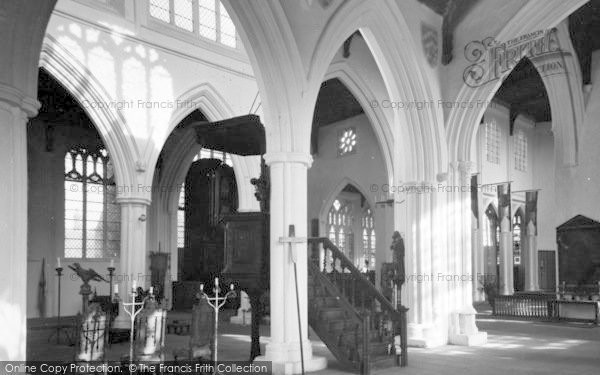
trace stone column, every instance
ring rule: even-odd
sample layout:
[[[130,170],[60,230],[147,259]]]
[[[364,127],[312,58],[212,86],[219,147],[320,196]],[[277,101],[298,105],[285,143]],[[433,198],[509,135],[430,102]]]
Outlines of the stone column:
[[[121,299],[130,302],[131,298],[130,294],[134,279],[138,286],[145,289],[149,287],[150,279],[150,275],[147,265],[148,260],[146,231],[147,221],[147,213],[150,202],[149,199],[138,197],[123,197],[117,199],[121,206],[121,242],[120,265],[119,272],[116,279],[119,284],[119,295]],[[130,323],[129,316],[122,309],[121,303],[119,309],[119,314],[115,322],[114,326],[118,328],[130,328]]]
[[[302,337],[299,337],[294,272],[294,266],[288,245],[280,242],[280,237],[288,237],[288,225],[295,225],[295,237],[307,237],[307,171],[313,160],[309,154],[288,152],[279,152],[265,154],[265,161],[270,167],[271,198],[270,205],[270,301],[271,323],[271,341],[266,347],[265,355],[257,357],[257,361],[261,360],[272,361],[273,374],[296,374],[302,372],[300,346],[302,342],[305,371],[316,371],[326,368],[326,358],[313,356],[311,343],[308,339],[307,298],[307,245],[302,243],[296,244],[298,285],[300,305],[300,319],[302,327]]]
[[[407,301],[402,303],[409,308],[408,315],[408,342],[410,346],[429,347],[442,345],[447,342],[446,316],[442,317],[434,310],[438,303],[435,285],[444,286],[443,282],[439,283],[438,274],[446,274],[445,261],[444,263],[445,254],[436,252],[435,237],[445,236],[446,232],[431,227],[436,223],[436,215],[444,214],[438,210],[432,195],[436,188],[436,184],[428,182],[405,183],[406,197],[407,231],[405,235],[406,253],[405,259],[406,279],[404,288]],[[442,294],[439,298],[448,298]]]
[[[525,248],[526,253],[525,256],[525,291],[535,291],[539,290],[538,261],[537,237],[535,232],[536,228],[531,220],[527,225]]]
[[[475,321],[476,312],[473,306],[473,291],[477,286],[477,278],[474,272],[472,246],[472,220],[470,186],[473,163],[466,161],[456,163],[455,177],[456,185],[454,189],[454,208],[458,211],[456,215],[458,233],[455,238],[455,258],[449,261],[456,263],[455,272],[459,279],[454,285],[456,289],[456,298],[455,309],[452,313],[449,331],[449,340],[450,344],[471,346],[482,345],[487,342],[487,333],[478,331]]]
[[[35,116],[39,105],[36,100],[28,100],[16,96],[19,93],[0,85],[0,177],[0,211],[5,216],[0,222],[0,238],[2,242],[0,254],[2,258],[0,265],[0,335],[0,360],[26,360],[27,279],[27,202],[28,186],[27,163],[27,122],[29,117]]]
[[[514,293],[513,268],[513,243],[510,219],[505,216],[501,218],[500,227],[501,232],[500,235],[500,273],[499,277],[500,289],[502,295],[511,295]]]
[[[0,222],[0,314],[0,361],[6,360],[21,361],[26,360],[27,276],[27,217],[28,213],[27,200],[28,189],[27,170],[27,137],[26,126],[28,118],[36,116],[39,105],[37,98],[37,81],[40,51],[47,24],[56,1],[52,0],[41,2],[33,0],[0,1],[0,35],[6,36],[0,40],[0,124],[0,211],[4,217]]]

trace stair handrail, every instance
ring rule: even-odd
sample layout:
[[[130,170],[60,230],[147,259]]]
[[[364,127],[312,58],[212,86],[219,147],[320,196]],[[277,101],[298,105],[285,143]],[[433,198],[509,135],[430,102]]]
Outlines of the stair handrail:
[[[360,367],[361,375],[369,375],[369,361],[368,359],[369,343],[367,339],[369,327],[368,326],[368,314],[361,314],[361,312],[353,306],[341,292],[326,276],[322,274],[317,266],[309,261],[307,265],[309,276],[315,277],[326,290],[331,296],[336,296],[338,301],[345,312],[350,313],[347,316],[351,318],[353,322],[359,326],[363,334],[363,341],[354,343],[358,346],[362,346],[362,355]]]
[[[322,244],[324,249],[332,251],[338,259],[342,260],[342,269],[348,269],[352,274],[368,292],[372,296],[381,304],[381,308],[391,312],[404,313],[408,310],[405,306],[401,305],[396,309],[388,299],[366,278],[346,256],[336,245],[332,243],[330,239],[326,237],[315,237],[313,238],[308,238],[308,243],[313,245]]]
[[[335,258],[340,259],[342,270],[347,269],[367,292],[370,295],[376,299],[380,304],[382,312],[388,313],[395,327],[394,336],[399,332],[401,349],[400,357],[396,357],[396,364],[403,367],[407,365],[407,314],[408,308],[402,305],[395,306],[366,278],[346,256],[328,237],[313,237],[308,239],[308,244],[312,246],[313,254],[308,253],[310,265],[312,256],[313,261],[320,258],[313,253],[318,250],[318,245],[321,244],[325,250],[330,250],[335,256]],[[317,269],[320,270],[320,266],[317,262]],[[333,266],[335,270],[335,264]]]

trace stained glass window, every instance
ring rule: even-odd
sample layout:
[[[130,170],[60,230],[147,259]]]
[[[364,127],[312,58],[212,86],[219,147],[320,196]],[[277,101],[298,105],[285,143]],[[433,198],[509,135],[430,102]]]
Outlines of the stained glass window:
[[[339,132],[338,137],[338,155],[342,156],[356,152],[357,138],[356,132],[354,128],[348,128]]]
[[[362,219],[363,250],[362,263],[360,266],[363,267],[363,266],[369,270],[374,270],[375,268],[376,241],[375,236],[375,229],[373,215],[371,209],[367,208],[364,212]]]
[[[177,244],[178,248],[185,248],[185,184],[182,184],[180,191],[178,202],[177,219]]]
[[[521,242],[522,216],[519,211],[513,217],[513,250],[514,264],[519,265],[521,262]]]
[[[352,202],[342,201],[336,199],[333,203],[328,215],[328,237],[342,252],[352,260],[354,256],[353,227],[354,220],[352,206]]]
[[[149,5],[150,15],[155,18],[165,22],[170,22],[170,11],[171,7],[170,4],[170,0],[150,0]]]
[[[218,0],[150,0],[149,5],[149,14],[153,18],[172,25],[180,29],[199,35],[199,36],[232,48],[237,48],[237,34],[235,26],[231,18],[223,4]]]
[[[64,187],[65,191],[64,216],[64,257],[69,258],[105,258],[118,256],[120,247],[120,207],[116,201],[116,186],[114,180],[114,169],[106,149],[92,151],[79,146],[68,151],[65,156],[65,164]]]

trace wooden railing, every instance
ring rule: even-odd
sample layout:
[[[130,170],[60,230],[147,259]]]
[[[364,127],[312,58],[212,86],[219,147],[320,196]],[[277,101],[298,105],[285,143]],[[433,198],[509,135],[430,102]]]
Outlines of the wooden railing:
[[[559,320],[579,322],[588,322],[600,324],[600,302],[592,301],[557,300],[555,294],[531,294],[502,295],[495,298],[493,309],[494,316],[509,317],[514,317],[519,319],[532,320]]]
[[[396,307],[380,292],[327,237],[308,238],[309,247],[309,262],[312,266],[312,270],[327,278],[331,284],[338,290],[340,295],[363,317],[363,321],[368,322],[363,335],[364,341],[374,333],[380,342],[387,342],[394,346],[394,337],[400,337],[400,355],[396,357],[396,365],[407,366],[407,318],[406,314],[407,308],[403,306]],[[369,365],[368,348],[363,347],[362,352],[368,354],[364,361]],[[366,346],[370,343],[366,342],[362,346]]]
[[[537,295],[533,294],[528,294],[526,295],[504,295],[496,296],[493,308],[493,314],[497,316],[508,316],[531,320],[546,320],[551,318],[551,301],[555,296],[541,294]]]

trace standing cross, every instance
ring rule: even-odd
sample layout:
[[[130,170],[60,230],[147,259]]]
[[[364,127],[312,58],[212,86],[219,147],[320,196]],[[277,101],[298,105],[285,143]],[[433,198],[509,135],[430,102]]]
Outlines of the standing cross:
[[[308,240],[305,238],[299,237],[295,237],[295,229],[294,225],[289,225],[288,237],[280,237],[279,242],[283,244],[287,243],[290,253],[291,258],[294,265],[295,290],[296,294],[297,312],[298,321],[299,339],[301,362],[302,374],[304,375],[305,372],[304,367],[304,359],[303,348],[301,316],[300,311],[300,306],[298,284],[297,266],[298,256],[298,250],[295,244],[304,243]]]

